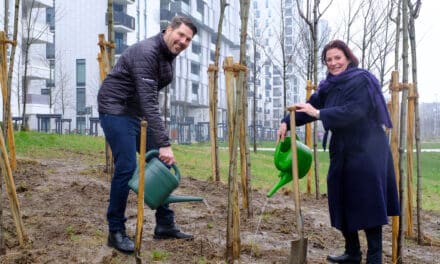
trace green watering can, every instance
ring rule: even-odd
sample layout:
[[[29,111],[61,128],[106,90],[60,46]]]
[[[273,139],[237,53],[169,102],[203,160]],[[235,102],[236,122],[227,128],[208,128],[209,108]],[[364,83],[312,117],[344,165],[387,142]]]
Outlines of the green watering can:
[[[177,166],[174,164],[171,166],[176,174],[172,174],[170,170],[159,160],[159,154],[158,150],[152,150],[147,152],[146,159],[148,162],[145,167],[144,192],[144,201],[151,209],[155,209],[161,205],[170,203],[200,201],[204,201],[202,197],[186,196],[182,196],[170,195],[178,186],[180,181],[180,173]],[[129,187],[136,193],[138,193],[138,183],[139,167],[137,167],[132,177],[128,183]]]
[[[279,142],[276,148],[274,158],[274,162],[275,166],[280,172],[278,176],[280,181],[268,192],[267,197],[272,197],[273,194],[284,185],[292,181],[292,162],[291,141],[291,137],[285,137],[285,141]],[[309,147],[304,144],[297,139],[296,142],[297,148],[298,170],[298,175],[300,179],[304,177],[310,169],[312,161],[312,152]]]

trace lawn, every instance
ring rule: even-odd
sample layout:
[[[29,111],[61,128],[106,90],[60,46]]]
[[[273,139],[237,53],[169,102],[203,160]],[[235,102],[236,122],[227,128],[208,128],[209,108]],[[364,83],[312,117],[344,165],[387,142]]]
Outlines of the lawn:
[[[63,155],[68,155],[69,151],[72,151],[85,154],[90,156],[89,162],[104,162],[104,139],[101,137],[95,137],[79,135],[65,135],[49,134],[33,132],[16,132],[15,137],[17,155],[23,157],[37,158],[40,157],[59,157]],[[174,151],[181,173],[186,176],[191,176],[198,179],[209,180],[211,176],[210,145],[206,144],[177,145],[173,145]],[[438,176],[440,173],[440,152],[421,152],[421,159],[423,206],[424,209],[440,211],[440,181]],[[254,154],[252,145],[250,145],[251,169],[251,173],[252,177],[251,182],[253,188],[268,191],[278,180],[278,173],[273,164],[273,151],[261,150]],[[328,156],[328,152],[318,152],[318,157],[320,184],[320,193],[326,193],[326,173],[329,163]],[[223,182],[227,181],[229,164],[227,146],[222,144],[219,150],[220,160],[220,175]],[[427,143],[423,143],[423,147],[430,148],[440,148],[440,143],[432,142]],[[304,177],[300,182],[302,192],[306,191],[306,181]],[[416,170],[414,166],[414,175],[413,182],[415,187],[417,182],[416,175]],[[263,142],[264,147],[271,147],[271,142]],[[314,192],[314,183],[312,183],[312,189]],[[290,188],[291,184],[285,185]]]

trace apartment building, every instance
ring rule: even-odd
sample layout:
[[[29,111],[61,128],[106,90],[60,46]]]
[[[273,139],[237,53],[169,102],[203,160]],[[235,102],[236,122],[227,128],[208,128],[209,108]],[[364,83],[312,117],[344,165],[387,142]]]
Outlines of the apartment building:
[[[27,17],[25,13],[31,10],[39,12],[37,29],[30,51],[30,68],[27,72],[29,87],[26,113],[29,119],[30,128],[36,130],[64,132],[73,131],[79,133],[102,133],[98,124],[97,131],[92,128],[96,125],[98,115],[96,98],[100,83],[97,56],[99,49],[98,44],[98,35],[104,33],[107,39],[107,0],[94,1],[80,0],[72,1],[50,0],[25,0],[22,5],[21,22]],[[189,135],[188,142],[196,139],[195,131],[203,130],[206,137],[209,117],[208,65],[213,63],[219,16],[220,4],[217,0],[163,0],[159,1],[145,0],[113,0],[113,11],[116,60],[129,45],[156,34],[166,27],[174,15],[184,15],[192,18],[199,30],[190,47],[177,57],[175,64],[175,78],[167,89],[167,107],[163,109],[166,114],[166,119],[174,133],[185,133]],[[288,20],[293,11],[287,12],[280,16],[277,1],[255,0],[251,4],[248,28],[250,38],[248,42],[247,58],[249,70],[248,125],[253,127],[253,95],[254,91],[252,71],[254,60],[258,71],[256,82],[256,124],[261,129],[275,130],[284,114],[283,89],[286,81],[288,105],[298,100],[302,93],[298,79],[293,73],[293,68],[289,65],[286,73],[282,68],[280,62],[280,45],[279,37],[280,17]],[[239,0],[229,1],[225,13],[220,53],[220,67],[225,56],[233,56],[237,61],[239,54],[240,20]],[[218,123],[221,138],[226,124],[226,95],[223,70],[219,75]],[[20,93],[23,84],[17,81],[22,77],[16,75],[14,88],[17,90],[13,105],[13,114],[18,120],[22,113],[23,109]],[[295,34],[287,28],[293,23],[286,22],[286,50],[289,50],[289,34]],[[258,46],[253,57],[252,39],[258,39]],[[19,73],[23,76],[23,63],[18,63]],[[164,102],[164,92],[161,97]],[[32,8],[27,5],[33,3]]]
[[[50,75],[50,67],[46,55],[47,45],[53,44],[53,34],[49,29],[49,25],[46,19],[46,9],[53,6],[53,0],[22,0],[18,12],[18,31],[15,55],[15,60],[11,86],[11,110],[13,115],[13,119],[16,124],[21,124],[23,111],[29,114],[26,117],[30,126],[36,127],[39,125],[36,113],[45,115],[50,114],[50,101],[49,96],[45,93],[46,81]],[[4,29],[5,17],[8,17],[7,38],[12,40],[13,36],[14,12],[14,0],[5,0],[9,7],[5,11],[5,5],[1,5],[0,10],[0,15],[1,19],[0,24],[2,29]],[[11,54],[12,46],[8,44],[8,61]],[[25,89],[27,91],[24,96]]]

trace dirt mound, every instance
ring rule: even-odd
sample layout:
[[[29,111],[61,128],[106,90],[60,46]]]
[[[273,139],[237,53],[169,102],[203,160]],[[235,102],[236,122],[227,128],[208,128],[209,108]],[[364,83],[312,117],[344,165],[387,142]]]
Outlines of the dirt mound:
[[[14,174],[26,233],[30,240],[21,248],[16,238],[14,224],[10,213],[8,199],[3,192],[3,216],[5,240],[7,248],[7,255],[0,257],[0,263],[134,263],[134,256],[120,253],[106,246],[107,230],[105,214],[108,201],[109,183],[102,166],[87,163],[88,157],[80,153],[70,153],[64,158],[45,160],[19,160],[19,168]],[[183,231],[193,233],[195,237],[194,241],[154,240],[152,234],[154,227],[154,212],[146,207],[142,247],[142,257],[145,263],[156,261],[160,263],[223,263],[224,259],[226,233],[227,185],[223,183],[200,181],[184,175],[177,193],[201,196],[205,198],[205,203],[183,203],[171,205],[176,213],[176,222]],[[247,219],[245,210],[241,212],[240,230],[241,234],[241,254],[240,263],[285,263],[290,251],[290,241],[296,238],[294,206],[292,197],[280,191],[268,200],[263,192],[253,191],[254,218]],[[338,231],[330,227],[326,197],[316,200],[314,196],[303,195],[302,206],[306,234],[309,239],[308,263],[325,263],[325,256],[330,253],[340,253],[343,249],[342,237]],[[406,263],[440,263],[440,248],[419,245],[409,238],[406,242],[404,253]],[[440,214],[425,211],[423,215],[425,232],[436,237],[440,237]],[[127,220],[128,233],[133,235],[136,223],[136,197],[131,193],[127,210]],[[384,255],[385,263],[390,263],[391,245],[391,236],[390,225],[384,228]],[[360,232],[362,248],[365,257],[366,240],[364,234]]]

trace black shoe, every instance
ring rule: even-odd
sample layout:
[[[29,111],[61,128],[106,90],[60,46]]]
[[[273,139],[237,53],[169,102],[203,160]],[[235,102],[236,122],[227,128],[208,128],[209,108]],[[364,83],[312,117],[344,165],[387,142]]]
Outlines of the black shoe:
[[[361,263],[362,258],[361,255],[359,255],[353,256],[346,253],[343,254],[338,256],[335,256],[331,255],[327,256],[327,260],[333,263],[340,263],[353,264],[357,264]]]
[[[189,234],[186,234],[182,232],[173,224],[174,225],[156,225],[154,232],[154,239],[179,239],[192,240],[193,236]]]
[[[111,232],[109,233],[108,240],[108,246],[112,247],[124,253],[130,253],[134,252],[135,246],[133,241],[126,235],[125,231],[120,230],[122,231]]]

